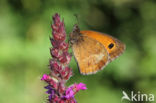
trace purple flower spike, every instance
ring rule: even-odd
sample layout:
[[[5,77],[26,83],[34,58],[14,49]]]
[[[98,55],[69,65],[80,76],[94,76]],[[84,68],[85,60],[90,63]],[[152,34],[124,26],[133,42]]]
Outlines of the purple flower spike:
[[[60,18],[59,14],[56,13],[53,17],[53,19],[54,23],[51,26],[52,30],[52,37],[54,38],[50,38],[50,39],[52,46],[50,49],[50,53],[52,57],[49,61],[49,67],[50,73],[48,74],[44,74],[41,79],[41,80],[45,81],[48,85],[44,88],[48,90],[45,92],[49,95],[48,98],[48,103],[76,103],[74,96],[79,90],[83,90],[87,89],[85,84],[81,83],[77,84],[73,84],[72,86],[68,87],[65,86],[66,82],[69,80],[73,73],[72,74],[72,70],[69,66],[70,60],[71,60],[71,56],[68,51],[69,45],[69,44],[65,42],[66,38],[66,34],[64,24],[64,22],[60,20]]]

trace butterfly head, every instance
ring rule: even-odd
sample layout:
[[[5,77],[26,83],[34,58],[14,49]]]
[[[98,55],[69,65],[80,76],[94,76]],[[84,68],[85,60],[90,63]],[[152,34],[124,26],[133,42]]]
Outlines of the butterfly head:
[[[83,34],[80,33],[80,29],[78,25],[76,23],[73,28],[73,30],[70,34],[70,39],[69,40],[70,44],[78,43],[79,41],[83,40],[82,36],[81,35]]]

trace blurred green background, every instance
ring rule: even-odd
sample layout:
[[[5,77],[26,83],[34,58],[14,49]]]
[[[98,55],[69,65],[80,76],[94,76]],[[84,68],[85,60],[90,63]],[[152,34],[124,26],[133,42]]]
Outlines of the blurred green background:
[[[70,65],[73,69],[75,75],[68,81],[68,85],[77,82],[77,83],[82,82],[87,84],[88,90],[79,92],[76,96],[78,103],[121,103],[122,92],[123,90],[129,94],[132,91],[150,94],[151,93],[156,96],[156,0],[0,0],[0,103],[46,103],[46,96],[44,87],[46,84],[40,80],[42,75],[49,72],[48,66],[50,55],[49,48],[51,47],[49,39],[51,32],[51,20],[53,13],[59,13],[62,19],[64,18],[67,34],[71,32],[74,24],[78,23],[82,31],[83,30],[93,30],[107,33],[119,39],[125,43],[127,48],[124,54],[110,64],[103,70],[94,75],[84,76],[79,74],[75,60],[73,58]],[[78,14],[78,20],[75,18],[74,14]],[[139,103],[150,103],[152,102],[136,102]],[[124,100],[123,103],[129,103],[128,101]]]

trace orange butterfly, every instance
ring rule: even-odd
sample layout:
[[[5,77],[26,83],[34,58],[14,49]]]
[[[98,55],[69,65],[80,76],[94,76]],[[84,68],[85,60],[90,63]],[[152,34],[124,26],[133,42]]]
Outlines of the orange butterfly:
[[[98,32],[86,30],[87,31],[80,31],[80,30],[78,26],[79,25],[75,25],[73,30],[71,34],[70,32],[70,42],[72,45],[73,55],[74,53],[75,58],[78,63],[79,69],[81,74],[85,75],[89,74],[93,74],[100,70],[101,70],[110,62],[119,56],[124,52],[125,48],[125,46],[122,42],[115,38],[109,35]]]

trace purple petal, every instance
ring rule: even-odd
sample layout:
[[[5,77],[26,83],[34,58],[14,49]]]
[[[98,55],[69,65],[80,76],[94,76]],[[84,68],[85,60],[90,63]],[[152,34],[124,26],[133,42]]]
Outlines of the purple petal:
[[[76,87],[78,91],[81,90],[86,90],[87,88],[85,84],[81,83],[80,83],[76,85]]]
[[[83,90],[87,89],[85,84],[81,83],[77,84],[75,84],[71,86],[66,90],[66,94],[65,98],[70,99],[68,98],[74,97],[74,96],[79,90]]]
[[[71,89],[67,91],[66,90],[66,94],[65,98],[68,99],[74,97],[74,93],[72,89]]]
[[[47,80],[49,77],[50,76],[46,74],[45,73],[41,79],[42,80]]]

